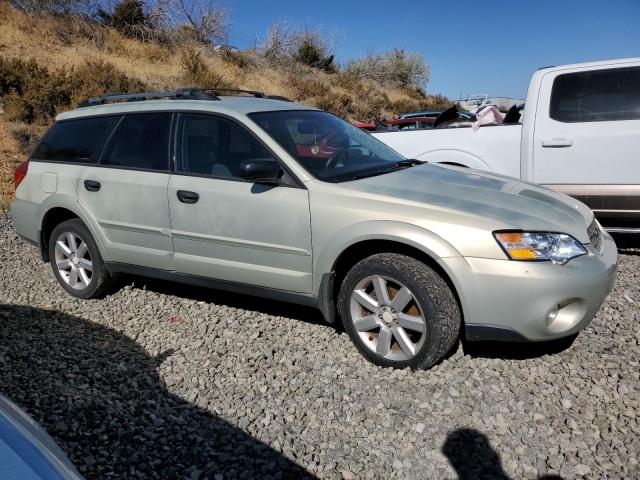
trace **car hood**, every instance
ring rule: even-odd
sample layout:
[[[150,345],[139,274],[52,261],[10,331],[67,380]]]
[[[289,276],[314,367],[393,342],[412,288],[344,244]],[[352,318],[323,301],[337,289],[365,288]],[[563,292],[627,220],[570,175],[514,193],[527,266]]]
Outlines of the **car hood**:
[[[387,197],[387,201],[414,202],[433,208],[454,210],[464,215],[489,220],[493,229],[504,229],[509,228],[536,231],[552,231],[570,234],[583,243],[588,243],[587,227],[593,219],[592,211],[579,201],[554,191],[509,177],[463,168],[423,164],[417,166],[382,175],[349,182],[349,188],[359,191]]]

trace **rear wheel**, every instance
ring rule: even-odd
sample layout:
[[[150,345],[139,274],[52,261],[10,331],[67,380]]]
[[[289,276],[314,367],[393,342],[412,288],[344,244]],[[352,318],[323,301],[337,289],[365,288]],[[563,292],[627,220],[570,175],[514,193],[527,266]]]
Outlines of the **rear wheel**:
[[[461,319],[457,302],[449,286],[433,269],[416,259],[399,254],[385,253],[371,256],[354,265],[344,278],[339,295],[338,308],[345,328],[355,345],[366,358],[376,365],[399,368],[429,368],[443,357],[458,339]]]
[[[95,298],[101,296],[108,286],[110,276],[105,267],[94,239],[82,221],[78,219],[71,219],[57,225],[51,234],[49,244],[49,254],[54,275],[62,287],[73,296],[80,298]]]

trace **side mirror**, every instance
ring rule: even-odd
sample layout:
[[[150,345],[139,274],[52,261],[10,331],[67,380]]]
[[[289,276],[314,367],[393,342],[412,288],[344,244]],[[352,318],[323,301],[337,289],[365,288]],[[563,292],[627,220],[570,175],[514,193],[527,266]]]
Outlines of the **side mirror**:
[[[277,161],[272,159],[250,159],[242,162],[240,166],[240,176],[246,180],[255,183],[265,183],[270,184],[277,183],[284,173],[283,169]]]

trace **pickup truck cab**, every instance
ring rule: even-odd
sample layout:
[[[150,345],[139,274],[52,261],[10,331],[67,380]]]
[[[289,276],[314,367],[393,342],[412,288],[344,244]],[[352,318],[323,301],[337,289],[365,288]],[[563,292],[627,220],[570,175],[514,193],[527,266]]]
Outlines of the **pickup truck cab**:
[[[579,199],[591,208],[602,225],[609,231],[620,233],[640,233],[640,76],[640,58],[604,61],[544,68],[534,72],[530,82],[521,124],[509,124],[471,128],[448,128],[399,132],[377,132],[372,134],[406,157],[430,162],[455,165],[498,173],[537,183]]]

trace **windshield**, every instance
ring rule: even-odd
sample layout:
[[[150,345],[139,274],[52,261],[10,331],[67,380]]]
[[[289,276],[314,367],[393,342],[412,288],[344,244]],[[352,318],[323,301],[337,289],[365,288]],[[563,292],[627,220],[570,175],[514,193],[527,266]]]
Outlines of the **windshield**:
[[[314,177],[324,181],[337,182],[352,180],[374,172],[381,172],[391,168],[405,159],[403,157],[372,136],[347,122],[326,112],[316,111],[276,111],[255,113],[248,115],[302,165]]]

